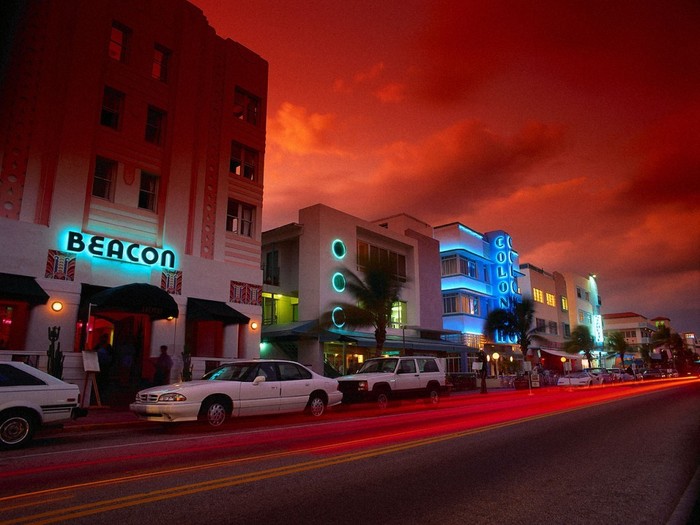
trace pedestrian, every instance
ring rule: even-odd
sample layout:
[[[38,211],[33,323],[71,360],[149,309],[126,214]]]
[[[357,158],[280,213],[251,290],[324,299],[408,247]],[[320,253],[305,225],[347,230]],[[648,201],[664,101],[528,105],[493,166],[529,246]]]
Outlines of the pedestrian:
[[[107,389],[109,385],[110,376],[113,360],[113,349],[109,341],[109,334],[103,333],[94,349],[97,354],[99,366],[99,372],[97,375],[97,385],[102,399],[106,399],[107,395]]]
[[[160,354],[155,363],[156,370],[154,376],[154,385],[162,385],[170,383],[170,374],[173,364],[173,360],[168,354],[168,349],[167,345],[161,345],[160,350]]]

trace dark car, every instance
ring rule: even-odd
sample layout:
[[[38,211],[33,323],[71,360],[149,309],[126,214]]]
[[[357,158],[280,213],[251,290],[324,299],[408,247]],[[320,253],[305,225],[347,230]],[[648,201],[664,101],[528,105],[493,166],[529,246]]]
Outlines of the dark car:
[[[648,369],[643,371],[642,375],[642,379],[645,380],[650,380],[661,379],[665,377],[665,375],[661,370],[657,369]]]

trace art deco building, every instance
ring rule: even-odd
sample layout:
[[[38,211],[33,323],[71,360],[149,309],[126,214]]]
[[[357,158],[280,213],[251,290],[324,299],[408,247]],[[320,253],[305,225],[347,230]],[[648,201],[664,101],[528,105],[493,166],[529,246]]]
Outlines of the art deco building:
[[[423,222],[404,214],[373,221],[367,221],[320,204],[299,210],[299,221],[263,233],[264,288],[263,299],[263,340],[261,356],[293,358],[321,372],[330,365],[341,372],[356,368],[368,357],[377,356],[373,327],[351,327],[345,324],[341,303],[352,303],[354,299],[346,289],[348,271],[360,276],[367,261],[380,260],[390,263],[395,271],[395,278],[402,283],[399,300],[394,303],[383,355],[426,354],[461,360],[468,349],[453,337],[460,334],[443,330],[441,312],[439,243],[432,237],[432,227]],[[317,322],[330,312],[332,320],[327,327]]]
[[[192,354],[196,374],[225,358],[259,355],[259,332],[250,321],[260,321],[261,281],[260,248],[268,65],[265,60],[238,43],[218,37],[200,9],[182,0],[48,0],[11,3],[17,8],[5,17],[0,100],[0,237],[3,241],[0,256],[0,359],[46,359],[47,327],[59,325],[67,379],[78,381],[83,374],[79,351],[92,348],[103,335],[115,349],[110,380],[115,390],[126,391],[152,379],[152,358],[165,343],[176,361],[185,349]]]

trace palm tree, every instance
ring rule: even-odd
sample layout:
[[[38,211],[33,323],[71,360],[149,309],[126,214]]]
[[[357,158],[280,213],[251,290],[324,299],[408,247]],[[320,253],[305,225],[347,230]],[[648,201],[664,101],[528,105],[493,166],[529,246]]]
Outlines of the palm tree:
[[[629,345],[625,339],[624,334],[616,331],[609,334],[607,342],[607,347],[620,357],[621,363],[621,368],[624,368],[624,363],[625,353],[629,350]]]
[[[595,347],[595,342],[587,325],[578,325],[571,331],[570,340],[565,343],[564,346],[565,351],[572,354],[582,351],[586,357],[590,366],[592,366],[593,361],[592,352]]]
[[[388,263],[373,260],[366,261],[360,275],[354,273],[346,268],[341,269],[346,278],[346,285],[345,290],[354,298],[354,302],[344,302],[339,304],[343,311],[345,323],[350,327],[362,327],[373,326],[376,344],[377,353],[381,354],[386,338],[387,326],[391,319],[392,307],[399,299],[404,282],[396,278],[395,271]],[[327,324],[331,314],[325,314],[323,324]]]
[[[684,362],[685,360],[684,352],[685,346],[682,337],[677,333],[671,332],[670,328],[664,325],[664,326],[659,327],[652,337],[652,344],[654,348],[663,347],[666,349],[670,350],[673,357],[673,363],[675,369],[678,362]],[[661,354],[665,357],[665,352]]]
[[[522,353],[525,359],[531,342],[535,339],[545,339],[540,336],[535,335],[535,331],[532,327],[535,313],[534,304],[532,300],[526,298],[519,302],[512,300],[508,309],[496,309],[490,312],[487,317],[485,322],[484,329],[485,333],[493,340],[497,333],[501,334],[505,337],[515,337]]]

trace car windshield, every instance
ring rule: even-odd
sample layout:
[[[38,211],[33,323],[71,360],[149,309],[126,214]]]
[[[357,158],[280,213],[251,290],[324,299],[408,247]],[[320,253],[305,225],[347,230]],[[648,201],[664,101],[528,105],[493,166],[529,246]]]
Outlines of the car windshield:
[[[393,373],[395,370],[399,359],[391,358],[386,359],[374,359],[366,361],[359,370],[358,373]]]
[[[570,374],[569,377],[574,378],[584,378],[588,377],[588,373],[586,372],[574,372]]]
[[[254,378],[254,372],[258,367],[258,363],[248,362],[244,362],[242,363],[235,363],[225,364],[205,374],[202,378],[204,380],[242,381],[252,381]]]

